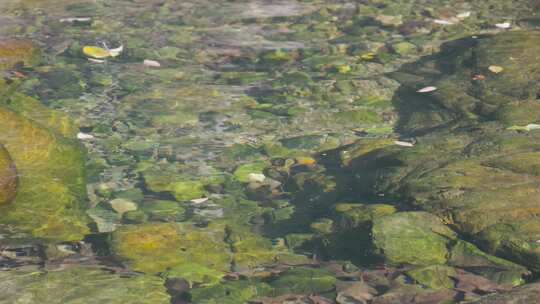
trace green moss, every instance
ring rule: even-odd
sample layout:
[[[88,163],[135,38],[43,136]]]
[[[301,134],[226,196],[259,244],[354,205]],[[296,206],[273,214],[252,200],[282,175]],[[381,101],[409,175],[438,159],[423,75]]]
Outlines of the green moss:
[[[9,154],[1,144],[0,146],[0,205],[2,204],[9,203],[13,199],[16,194],[17,186],[17,173],[15,167],[11,158]]]
[[[35,303],[66,304],[89,303],[108,303],[115,304],[128,303],[139,304],[150,303],[163,304],[170,303],[170,298],[164,286],[164,281],[157,277],[144,275],[121,276],[94,266],[76,266],[70,265],[57,270],[45,271],[32,267],[21,268],[11,271],[0,272],[0,289],[3,290],[0,303]]]
[[[144,203],[142,209],[148,216],[150,220],[165,221],[180,221],[185,218],[186,209],[179,203],[174,201],[160,200],[150,201]]]
[[[383,204],[372,204],[368,205],[360,204],[348,204],[342,203],[335,206],[334,209],[336,213],[336,224],[342,229],[346,229],[369,226],[373,221],[375,219],[395,213],[397,211],[395,206]]]
[[[84,200],[86,196],[84,165],[85,159],[85,153],[81,146],[69,140],[37,123],[23,117],[12,111],[0,107],[0,123],[5,129],[0,135],[0,141],[11,156],[19,175],[19,185],[17,195],[10,205],[3,207],[0,224],[14,225],[19,231],[29,233],[36,237],[52,240],[79,240],[90,231],[87,226],[87,219],[84,213]]]
[[[150,170],[146,170],[143,174],[145,183],[148,189],[154,192],[169,192],[179,201],[188,201],[192,199],[200,198],[204,196],[205,190],[204,191],[205,184],[203,181],[197,180],[191,180],[183,175],[164,171],[158,172],[160,171]]]
[[[387,261],[394,264],[407,264],[420,265],[445,264],[449,256],[448,247],[452,240],[456,239],[456,235],[453,231],[443,224],[442,220],[435,216],[425,212],[401,212],[375,219],[372,231],[374,244]]]
[[[188,263],[175,266],[162,273],[162,277],[167,279],[176,278],[181,278],[187,280],[191,285],[195,284],[199,286],[205,286],[218,284],[221,280],[225,273],[204,266],[200,264],[192,263]]]
[[[430,266],[419,268],[414,269],[406,272],[407,275],[411,277],[414,281],[427,287],[433,289],[450,289],[454,288],[454,281],[452,278],[457,276],[457,273],[455,269],[451,267],[439,265]]]
[[[357,109],[359,110],[354,110],[339,112],[334,115],[334,119],[338,122],[347,125],[355,124],[353,125],[364,124],[373,124],[380,123],[381,119],[377,113],[371,110],[363,109]]]
[[[321,294],[331,292],[335,289],[334,285],[337,280],[330,272],[322,269],[302,267],[297,267],[286,271],[280,275],[280,277],[274,281],[270,282],[270,284],[274,290],[274,295],[293,294]]]
[[[452,247],[451,254],[448,264],[452,266],[468,269],[501,284],[510,284],[514,286],[520,285],[524,282],[523,277],[529,273],[526,268],[522,266],[498,257],[490,255],[482,251],[474,245],[464,241],[458,240],[458,242]]]
[[[130,225],[123,226],[112,234],[111,245],[113,252],[130,263],[133,269],[147,273],[159,273],[174,267],[187,264],[199,264],[204,267],[220,272],[228,271],[232,257],[229,247],[224,241],[225,237],[225,230],[209,228],[198,228],[188,224],[148,223],[150,224]]]
[[[0,70],[7,69],[20,62],[21,62],[26,66],[31,66],[36,64],[40,59],[40,54],[39,50],[35,44],[28,40],[20,39],[2,39],[0,42]]]
[[[271,291],[271,287],[264,283],[253,282],[242,280],[238,281],[228,282],[204,288],[198,288],[190,291],[191,299],[192,303],[209,304],[243,304],[251,299],[268,295]]]

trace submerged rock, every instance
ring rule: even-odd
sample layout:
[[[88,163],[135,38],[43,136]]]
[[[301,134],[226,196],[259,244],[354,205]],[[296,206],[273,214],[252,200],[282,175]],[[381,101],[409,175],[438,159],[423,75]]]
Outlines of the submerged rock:
[[[150,303],[163,304],[170,303],[170,297],[165,289],[163,280],[157,277],[144,275],[139,275],[124,277],[99,268],[94,266],[70,266],[65,269],[46,271],[40,270],[31,266],[14,270],[0,272],[0,291],[2,295],[0,303],[48,303],[52,304],[101,303],[132,303],[137,304]]]
[[[456,239],[456,234],[452,230],[445,226],[440,218],[426,212],[402,212],[376,219],[373,226],[373,236],[374,244],[384,256],[387,261],[391,263],[405,263],[417,265],[445,264],[449,256],[448,248],[451,242]]]
[[[157,223],[146,224],[122,226],[112,234],[111,245],[113,252],[120,257],[127,260],[134,270],[152,274],[159,273],[171,268],[188,264],[196,264],[192,267],[205,267],[215,271],[224,273],[229,270],[232,257],[228,244],[224,243],[225,235],[224,229],[199,228],[189,224]]]
[[[0,70],[6,69],[11,67],[16,64],[21,63],[27,66],[30,66],[36,63],[39,59],[39,50],[36,45],[32,42],[28,40],[22,39],[0,39]]]
[[[0,220],[0,225],[12,225],[17,231],[29,233],[35,237],[52,240],[79,240],[89,232],[86,215],[84,215],[83,204],[86,193],[84,168],[85,154],[82,148],[76,143],[34,121],[28,119],[13,111],[0,106],[0,124],[4,130],[0,135],[0,141],[11,156],[17,171],[19,183],[16,196],[10,204],[2,207],[2,216]]]
[[[48,109],[32,98],[11,91],[7,92],[0,88],[0,144],[4,148],[0,149],[0,202],[12,201],[0,207],[0,232],[20,233],[51,241],[60,240],[65,241],[82,239],[89,231],[83,205],[86,195],[85,174],[84,170],[85,156],[84,149],[72,139],[77,129],[66,115],[58,111]],[[25,40],[0,40],[0,70],[8,69],[19,63],[29,66],[37,63],[39,59],[39,50],[32,42]]]
[[[10,156],[8,152],[0,144],[0,204],[8,203],[13,199],[16,193],[17,183],[17,174],[16,169]]]
[[[540,109],[536,106],[540,92],[539,56],[540,52],[540,32],[514,31],[462,40],[448,44],[443,52],[404,69],[395,75],[403,84],[395,101],[400,113],[399,129],[407,135],[416,136],[416,142],[412,147],[382,146],[356,157],[349,162],[349,166],[356,174],[356,189],[363,193],[383,195],[405,203],[411,207],[436,214],[460,233],[481,241],[480,246],[485,250],[524,265],[535,271],[540,269],[539,230],[537,217],[540,213],[539,185],[540,179],[535,167],[540,155],[536,152],[540,146],[540,133],[534,130],[524,132],[512,130],[511,126],[532,124],[540,122]],[[418,88],[435,85],[436,91],[418,94]],[[412,262],[420,263],[424,257],[411,254]],[[499,73],[492,72],[494,65],[503,67]],[[401,247],[414,254],[415,248]],[[439,254],[437,261],[444,261]]]

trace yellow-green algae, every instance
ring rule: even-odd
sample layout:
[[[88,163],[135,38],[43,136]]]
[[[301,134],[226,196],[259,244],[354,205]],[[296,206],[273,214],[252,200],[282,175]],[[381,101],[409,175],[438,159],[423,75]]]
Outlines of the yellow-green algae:
[[[50,240],[81,240],[89,231],[83,205],[86,195],[85,175],[84,171],[85,153],[83,148],[73,140],[64,136],[74,136],[76,129],[65,115],[53,110],[48,110],[35,100],[20,94],[15,93],[9,96],[2,96],[0,103],[0,124],[2,131],[0,135],[0,143],[9,154],[17,171],[18,184],[16,196],[11,198],[11,203],[1,207],[0,226],[15,226],[16,231],[30,234],[34,237]],[[39,59],[39,52],[32,42],[24,40],[1,40],[0,45],[0,68],[6,69],[21,61],[26,65],[35,64]]]
[[[145,275],[137,275],[123,276],[95,266],[88,266],[72,265],[58,269],[46,271],[33,266],[29,266],[9,271],[0,271],[0,290],[2,294],[0,303],[5,304],[19,303],[24,304],[36,303],[59,304],[93,304],[104,303],[119,304],[123,303],[138,304],[170,304],[170,297],[164,285],[164,281],[158,277]]]
[[[160,273],[175,267],[187,264],[197,264],[210,269],[221,272],[229,271],[232,257],[229,247],[224,241],[226,232],[217,229],[196,227],[191,224],[163,223],[147,223],[149,224],[131,225],[123,226],[113,233],[111,239],[111,244],[113,252],[128,261],[133,269],[139,271],[147,273]]]
[[[3,207],[0,223],[14,225],[21,231],[30,233],[36,237],[53,240],[79,240],[89,232],[83,207],[86,191],[83,165],[85,161],[85,154],[82,149],[77,143],[51,131],[35,122],[27,119],[10,110],[0,107],[0,123],[5,131],[0,134],[0,142],[10,154],[17,169],[19,184],[16,196],[10,204]]]
[[[0,205],[6,203],[10,202],[16,194],[17,182],[17,173],[15,167],[11,158],[9,154],[1,144],[0,147]]]

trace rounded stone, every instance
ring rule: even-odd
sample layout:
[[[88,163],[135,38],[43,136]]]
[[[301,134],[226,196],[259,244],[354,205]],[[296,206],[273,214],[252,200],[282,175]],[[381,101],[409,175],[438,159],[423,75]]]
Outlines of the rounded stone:
[[[0,144],[0,204],[8,203],[15,197],[17,188],[17,173],[15,167],[9,154],[5,148]]]

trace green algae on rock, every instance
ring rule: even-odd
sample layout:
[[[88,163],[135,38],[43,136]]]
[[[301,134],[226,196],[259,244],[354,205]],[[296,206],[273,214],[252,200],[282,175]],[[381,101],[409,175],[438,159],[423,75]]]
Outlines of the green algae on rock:
[[[373,226],[373,240],[375,245],[388,262],[398,264],[403,263],[417,265],[445,264],[449,256],[448,248],[451,242],[457,238],[456,234],[451,229],[444,225],[443,221],[434,215],[426,212],[401,212],[375,219]]]
[[[481,248],[526,266],[533,270],[538,269],[538,254],[536,250],[537,230],[530,228],[540,212],[540,202],[537,198],[539,179],[536,173],[537,151],[540,141],[540,133],[533,131],[526,133],[506,129],[509,125],[535,123],[540,117],[533,105],[538,99],[540,74],[537,63],[540,43],[540,32],[516,31],[462,40],[448,44],[443,52],[403,69],[408,74],[394,73],[404,83],[396,96],[396,104],[401,115],[398,129],[408,135],[417,135],[414,147],[382,146],[353,158],[348,164],[356,174],[359,192],[373,194],[384,194],[415,208],[437,214],[458,231],[477,240],[481,239]],[[521,239],[520,244],[500,246],[502,240],[509,240],[508,235],[514,235]],[[436,86],[438,90],[428,93],[417,93],[418,88],[430,85]],[[489,71],[491,65],[503,66],[505,70],[496,74]],[[484,80],[473,79],[478,74],[486,75]],[[526,226],[515,223],[529,222]]]
[[[85,154],[83,149],[75,142],[47,129],[43,126],[24,117],[10,110],[0,107],[0,123],[5,131],[0,134],[0,141],[11,156],[17,170],[19,181],[17,194],[12,203],[3,207],[3,215],[0,219],[0,223],[4,225],[14,225],[19,231],[31,234],[35,237],[52,240],[79,240],[88,233],[87,220],[83,208],[83,203],[86,196],[85,177],[83,165],[85,161]]]
[[[113,233],[111,239],[111,246],[114,253],[128,262],[134,270],[154,274],[163,272],[173,267],[188,264],[199,264],[204,267],[220,272],[225,272],[229,270],[232,256],[228,246],[224,241],[225,237],[225,232],[219,229],[205,228],[199,228],[189,224],[161,223],[146,223],[148,224],[130,225],[122,226]]]
[[[36,303],[65,304],[88,303],[109,303],[113,304],[128,303],[138,304],[149,303],[163,304],[170,303],[170,298],[164,286],[164,281],[157,277],[144,275],[121,276],[95,266],[68,266],[64,269],[44,271],[32,266],[10,271],[1,271],[0,276],[0,290],[2,294],[0,302],[4,304],[19,303]]]
[[[209,304],[243,304],[251,299],[267,295],[271,293],[272,289],[267,283],[257,282],[252,282],[245,280],[226,282],[221,284],[192,290],[190,293],[192,303]]]
[[[38,48],[34,43],[29,40],[21,39],[0,39],[0,71],[11,67],[18,63],[22,63],[26,66],[31,66],[39,61],[40,52]]]
[[[17,188],[17,172],[12,160],[9,154],[1,144],[0,146],[0,205],[3,204],[8,203],[15,197]]]

